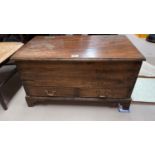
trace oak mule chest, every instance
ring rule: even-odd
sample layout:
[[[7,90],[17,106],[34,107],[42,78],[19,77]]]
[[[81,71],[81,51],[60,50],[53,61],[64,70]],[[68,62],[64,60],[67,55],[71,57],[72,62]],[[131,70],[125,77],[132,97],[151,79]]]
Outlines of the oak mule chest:
[[[131,98],[131,94],[133,89],[143,60],[145,59],[125,36],[121,35],[103,36],[104,35],[78,36],[38,36],[34,38],[19,50],[12,58],[16,61],[17,67],[20,73],[26,93],[26,99],[29,107],[37,103],[49,103],[53,100],[53,103],[65,101],[73,103],[79,102],[82,103],[91,103],[111,105],[115,106],[120,105],[125,110],[129,109]]]

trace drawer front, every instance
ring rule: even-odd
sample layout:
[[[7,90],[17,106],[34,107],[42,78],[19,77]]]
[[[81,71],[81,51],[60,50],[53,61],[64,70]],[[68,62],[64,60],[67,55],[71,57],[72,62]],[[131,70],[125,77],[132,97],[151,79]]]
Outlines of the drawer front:
[[[26,86],[25,89],[28,96],[34,96],[51,97],[73,97],[90,98],[122,98],[122,95],[124,98],[128,98],[129,97],[125,94],[128,94],[128,90],[122,90],[112,89],[114,90],[109,89],[91,88],[79,88],[61,87],[40,87]]]
[[[115,89],[99,88],[90,89],[88,88],[81,88],[83,89],[79,89],[79,97],[91,97],[104,98],[102,99],[109,98],[115,98],[113,99],[120,98],[128,98],[131,97],[127,94],[129,94],[129,89],[120,89],[122,90]]]
[[[60,87],[39,87],[27,86],[29,87],[25,87],[25,92],[26,90],[27,95],[31,96],[35,96],[50,97],[75,97],[76,95],[76,89],[72,88]]]

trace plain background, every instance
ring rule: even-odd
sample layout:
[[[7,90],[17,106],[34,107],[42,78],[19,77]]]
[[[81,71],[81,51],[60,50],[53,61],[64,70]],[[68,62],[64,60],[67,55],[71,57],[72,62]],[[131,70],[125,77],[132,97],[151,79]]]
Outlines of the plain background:
[[[154,7],[154,0],[4,0],[0,2],[0,33],[8,34],[11,33],[17,33],[21,34],[26,33],[68,34],[125,34],[129,33],[131,34],[140,33],[142,34],[155,32]],[[1,154],[8,155],[17,154],[15,155],[24,154],[24,155],[31,154],[35,154],[39,155],[44,154],[49,155],[53,154],[56,155],[60,154],[75,155],[90,154],[88,155],[98,154],[96,155],[105,154],[107,155],[112,154],[126,155],[137,154],[145,154],[154,155],[155,123],[153,122],[0,122],[0,139]]]

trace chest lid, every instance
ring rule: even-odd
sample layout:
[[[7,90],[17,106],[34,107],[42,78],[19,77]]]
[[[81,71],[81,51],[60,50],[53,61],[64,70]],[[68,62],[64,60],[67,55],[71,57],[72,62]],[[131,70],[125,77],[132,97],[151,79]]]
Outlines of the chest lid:
[[[92,60],[96,61],[103,60],[140,60],[140,61],[145,59],[143,55],[139,52],[125,36],[121,35],[98,35],[82,36],[78,36],[74,35],[76,36],[37,36],[35,37],[25,45],[16,52],[12,58],[12,59],[17,60],[47,60],[54,61],[63,60],[63,61],[67,60],[67,61],[71,60],[83,61],[83,60],[87,61]]]

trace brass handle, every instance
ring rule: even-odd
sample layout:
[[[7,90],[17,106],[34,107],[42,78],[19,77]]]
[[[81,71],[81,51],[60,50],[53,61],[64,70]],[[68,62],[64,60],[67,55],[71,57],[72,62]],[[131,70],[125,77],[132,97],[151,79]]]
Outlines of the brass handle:
[[[104,90],[100,89],[98,93],[99,93],[99,98],[103,98],[104,99],[108,97],[106,96],[105,95],[106,92]]]
[[[47,90],[45,90],[45,93],[49,96],[54,96],[56,92],[54,89],[51,93]]]
[[[107,97],[103,95],[99,95],[100,98],[107,98]]]

